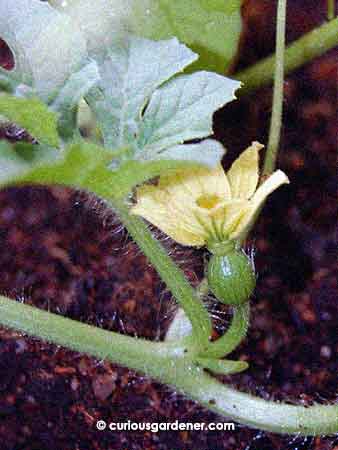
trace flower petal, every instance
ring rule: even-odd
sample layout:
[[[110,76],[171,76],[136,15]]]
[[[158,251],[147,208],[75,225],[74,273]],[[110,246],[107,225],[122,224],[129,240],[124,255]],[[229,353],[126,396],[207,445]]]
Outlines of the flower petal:
[[[257,142],[253,142],[251,146],[247,149],[235,160],[227,174],[231,189],[232,198],[248,200],[255,192],[259,178],[259,157],[258,153],[264,146]]]
[[[201,223],[205,224],[205,228],[209,231],[207,239],[209,242],[213,239],[220,240],[229,239],[232,233],[247,210],[249,202],[245,200],[229,200],[209,210],[198,207],[195,208],[195,214],[199,221]]]
[[[173,195],[188,195],[190,200],[194,205],[201,196],[216,196],[220,198],[220,201],[224,201],[230,199],[230,187],[227,178],[221,165],[219,163],[215,169],[205,168],[196,168],[178,171],[175,175],[161,176],[159,183],[159,188],[166,188]]]
[[[249,208],[247,212],[239,223],[234,232],[232,237],[237,239],[241,239],[241,238],[254,219],[260,208],[263,204],[266,198],[276,189],[283,184],[288,184],[289,180],[285,173],[280,170],[278,170],[272,174],[257,190],[250,201],[248,202]]]
[[[258,209],[267,197],[275,190],[279,187],[284,184],[289,184],[289,180],[286,174],[282,170],[277,170],[268,178],[265,181],[257,190],[251,200],[252,203],[255,209]]]
[[[223,226],[223,232],[227,239],[233,239],[234,232],[235,232],[239,224],[243,218],[248,213],[249,205],[249,201],[240,201],[236,202],[232,202],[228,207],[226,211],[226,219]]]
[[[185,198],[175,198],[171,193],[156,186],[145,185],[137,189],[137,204],[131,208],[131,213],[137,215],[141,216],[160,229],[177,242],[183,245],[192,246],[202,246],[205,242],[205,234],[204,230],[191,212],[191,208],[185,206]]]

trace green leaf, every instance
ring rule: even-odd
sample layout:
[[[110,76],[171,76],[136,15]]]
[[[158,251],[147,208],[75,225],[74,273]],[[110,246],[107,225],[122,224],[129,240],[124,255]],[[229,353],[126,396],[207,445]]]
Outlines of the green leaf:
[[[0,141],[0,184],[4,183],[8,180],[16,177],[24,172],[27,168],[27,164],[25,160],[20,158],[12,149],[11,145],[5,141]]]
[[[117,170],[111,167],[112,153],[104,148],[81,140],[71,145],[64,150],[56,153],[49,147],[24,143],[12,145],[4,141],[0,141],[0,186],[5,186],[11,184],[31,183],[44,184],[60,184],[88,190],[106,199],[113,198],[123,198],[129,195],[133,187],[155,177],[188,167],[194,167],[199,164],[194,161],[189,162],[185,161],[166,160],[150,161],[138,161],[132,160],[122,163]]]
[[[43,146],[35,145],[28,143],[19,143],[12,145],[5,141],[0,141],[0,186],[4,186],[10,183],[11,184],[16,182],[36,167],[42,164],[52,164],[56,159],[58,154],[53,149]]]
[[[103,134],[105,145],[111,148],[128,147],[131,151],[123,156],[140,160],[147,160],[169,159],[194,161],[213,166],[219,162],[223,154],[219,144],[211,140],[207,144],[181,145],[186,141],[208,137],[212,132],[212,119],[214,111],[235,98],[234,93],[241,83],[213,73],[201,71],[190,75],[182,75],[172,78],[178,72],[195,60],[196,56],[186,47],[178,43],[177,39],[156,42],[131,36],[124,43],[113,47],[109,56],[100,67],[101,80],[99,85],[85,97],[94,112]],[[209,150],[208,155],[202,153]]]
[[[0,94],[0,114],[6,117],[10,121],[24,128],[41,143],[54,147],[59,147],[59,139],[57,131],[57,117],[54,113],[50,112],[46,106],[37,98],[24,99],[5,94]]]
[[[209,370],[215,374],[222,375],[228,375],[241,372],[247,369],[249,366],[247,362],[243,361],[223,360],[217,359],[201,358],[196,358],[196,362],[202,367]]]
[[[241,20],[241,8],[242,0],[133,0],[133,14],[130,18],[131,24],[131,30],[135,33],[150,39],[166,39],[174,36],[194,50],[200,57],[198,62],[193,66],[193,70],[204,69],[225,73],[237,52],[242,25]]]
[[[43,146],[27,144],[25,146],[19,145],[10,145],[6,142],[0,142],[0,186],[4,186],[20,184],[45,184],[47,185],[58,184],[86,189],[95,193],[104,198],[110,198],[114,193],[112,188],[113,180],[113,172],[108,168],[108,164],[111,159],[111,154],[102,147],[82,141],[74,143],[61,152],[56,152]]]
[[[3,74],[0,73],[0,91],[2,91],[11,93],[16,88],[15,83],[13,83],[13,81]]]
[[[197,58],[189,49],[182,45],[175,39],[169,41],[157,42],[131,37],[122,43],[116,44],[111,50],[109,56],[100,67],[101,82],[98,91],[87,97],[90,105],[94,110],[102,126],[106,145],[112,148],[119,148],[134,141],[138,131],[140,115],[155,89],[193,61]]]

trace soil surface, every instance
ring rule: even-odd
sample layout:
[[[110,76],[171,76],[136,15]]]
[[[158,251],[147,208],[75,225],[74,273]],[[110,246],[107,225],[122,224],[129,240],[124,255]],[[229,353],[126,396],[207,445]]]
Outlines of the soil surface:
[[[258,285],[252,303],[252,320],[248,337],[232,356],[250,362],[249,371],[224,379],[242,390],[265,398],[307,405],[314,403],[337,402],[338,345],[337,332],[338,303],[337,268],[337,147],[337,48],[288,77],[285,83],[285,109],[279,167],[288,174],[291,184],[278,190],[268,201],[246,247],[255,252]],[[108,421],[165,422],[178,420],[186,422],[216,422],[224,419],[209,412],[170,389],[124,368],[33,339],[5,329],[0,329],[0,450],[338,450],[338,437],[293,438],[237,426],[235,432],[161,432],[157,434],[138,432],[98,432],[95,425],[98,418]],[[59,187],[22,187],[0,191],[0,292],[18,300],[74,319],[131,335],[161,339],[176,306],[153,269],[131,241],[113,214],[95,198]],[[225,167],[253,140],[266,142],[271,106],[271,88],[265,88],[251,96],[231,104],[215,115],[215,134],[228,149]],[[244,67],[273,51],[275,0],[248,0],[243,7],[245,26],[238,68]],[[293,40],[325,20],[325,1],[290,0],[288,19],[288,40]],[[204,252],[187,250],[165,241],[194,284],[201,276]],[[0,131],[0,137],[12,140],[28,138],[21,130],[10,127]],[[229,321],[229,315],[211,304],[218,329],[222,330]]]

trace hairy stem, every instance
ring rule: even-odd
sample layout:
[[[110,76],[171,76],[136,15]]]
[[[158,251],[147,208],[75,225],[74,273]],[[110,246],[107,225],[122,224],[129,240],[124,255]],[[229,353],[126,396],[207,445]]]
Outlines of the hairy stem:
[[[287,0],[278,0],[277,23],[276,46],[276,60],[273,99],[272,116],[270,126],[269,139],[264,163],[263,176],[269,176],[274,171],[276,164],[282,124],[283,102],[284,65],[285,38],[286,18],[286,10]]]
[[[320,56],[334,47],[338,46],[338,17],[322,25],[306,34],[288,46],[285,52],[285,62],[284,69],[287,74]],[[255,64],[244,70],[233,75],[233,78],[240,80],[244,84],[240,94],[246,94],[251,92],[258,88],[268,84],[272,82],[274,78],[274,73],[276,57],[277,56],[273,55]]]
[[[104,358],[143,373],[171,386],[208,408],[226,417],[252,427],[274,432],[301,435],[314,435],[333,434],[338,432],[338,405],[318,405],[306,407],[267,401],[236,390],[219,382],[193,363],[188,351],[180,342],[156,343],[107,331],[53,314],[0,296],[0,323],[5,326],[16,329],[28,334],[62,346],[100,358]]]
[[[153,358],[154,370],[160,373],[162,364],[174,354],[183,353],[184,348],[177,343],[158,343],[123,335],[115,332],[111,332],[73,320],[27,305],[0,296],[0,323],[5,326],[16,329],[28,334],[82,353],[86,353],[97,358],[106,359],[131,368],[142,370],[142,365],[147,358]]]
[[[158,241],[153,236],[143,221],[137,217],[129,214],[129,208],[121,200],[113,200],[113,206],[120,217],[122,222],[140,248],[148,258],[181,306],[192,324],[194,342],[201,351],[209,344],[209,338],[211,334],[211,322],[207,311],[198,295],[186,279],[181,271],[175,264]]]
[[[183,272],[168,255],[164,248],[153,236],[144,222],[136,216],[131,215],[126,201],[120,197],[119,179],[107,166],[108,162],[101,161],[102,151],[97,147],[97,161],[93,163],[86,152],[81,152],[81,146],[74,145],[70,156],[54,165],[38,168],[18,179],[17,182],[28,184],[58,184],[70,187],[81,188],[94,193],[105,200],[120,217],[125,227],[158,272],[164,282],[186,314],[192,324],[193,334],[190,345],[199,351],[208,346],[212,328],[211,321],[200,297],[185,277]],[[77,171],[72,170],[74,164],[80,166]],[[103,158],[110,156],[109,151]],[[95,150],[90,147],[90,152]]]

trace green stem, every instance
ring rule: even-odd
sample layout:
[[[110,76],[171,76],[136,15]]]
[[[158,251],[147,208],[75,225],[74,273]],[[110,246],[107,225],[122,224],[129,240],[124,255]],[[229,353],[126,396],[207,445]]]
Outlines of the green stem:
[[[28,334],[56,344],[100,358],[104,358],[143,373],[173,387],[206,407],[226,417],[246,425],[273,432],[301,435],[313,435],[334,434],[338,432],[338,405],[303,407],[268,401],[238,391],[218,381],[192,362],[188,349],[178,342],[158,343],[121,335],[59,316],[0,296],[0,323],[5,326],[16,329]]]
[[[234,308],[232,321],[230,326],[224,335],[217,340],[210,344],[208,348],[203,355],[203,357],[221,358],[226,356],[232,352],[243,340],[246,336],[249,327],[250,315],[250,306],[249,302],[239,307]]]
[[[338,45],[338,17],[322,25],[306,34],[288,46],[285,52],[285,64],[284,69],[287,74],[320,56]],[[255,64],[244,70],[233,75],[233,78],[237,79],[243,82],[244,86],[241,90],[241,95],[249,93],[259,88],[272,82],[274,78],[274,72],[276,56],[273,55]]]
[[[130,214],[129,209],[123,201],[114,199],[112,205],[120,217],[122,222],[134,240],[156,269],[157,271],[185,312],[192,324],[193,330],[193,341],[201,351],[209,344],[209,338],[211,334],[211,322],[207,311],[204,307],[201,299],[186,279],[181,271],[175,264],[158,241],[153,236],[143,221],[137,217]]]
[[[159,375],[166,360],[175,354],[183,354],[185,349],[176,342],[168,343],[158,343],[123,335],[119,333],[111,332],[73,320],[27,305],[0,296],[0,323],[5,326],[16,329],[28,334],[82,353],[86,353],[101,359],[108,359],[117,363],[135,369],[142,370],[142,366],[146,360],[153,358],[153,376]]]
[[[248,331],[250,319],[250,302],[233,309],[233,315],[230,327],[228,329],[220,338],[215,341],[209,343],[209,344],[203,351],[200,356],[203,358],[214,358],[212,359],[222,358],[226,356],[236,349],[246,337]],[[172,324],[177,320],[181,322],[181,329],[177,323],[175,324],[175,329],[180,329],[180,335],[176,335],[172,331],[169,335],[171,340],[178,337],[185,340],[183,341],[190,345],[191,337],[187,334],[191,330],[186,327],[187,333],[186,333],[181,330],[185,330],[186,316],[182,314],[182,310],[178,310]],[[202,289],[206,286],[203,284]]]
[[[276,60],[274,84],[273,100],[272,115],[270,127],[269,138],[264,164],[263,173],[263,177],[268,176],[275,170],[281,131],[283,107],[283,95],[284,73],[285,32],[286,24],[286,10],[287,0],[278,0],[277,23],[276,46]]]
[[[329,21],[334,19],[335,15],[335,0],[327,0],[327,17]]]

